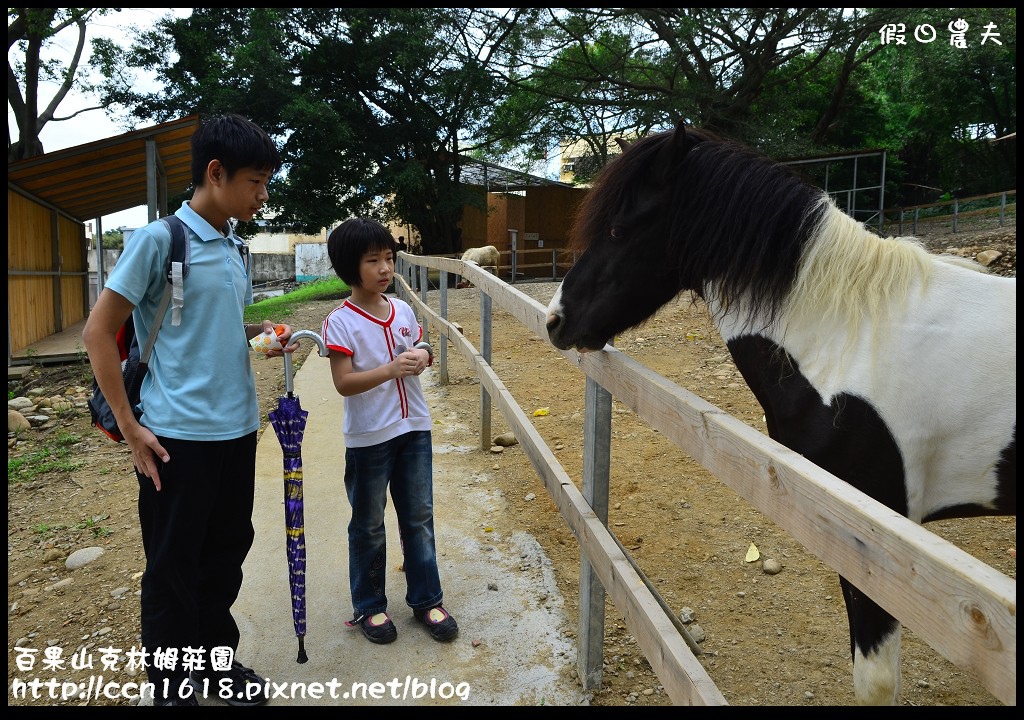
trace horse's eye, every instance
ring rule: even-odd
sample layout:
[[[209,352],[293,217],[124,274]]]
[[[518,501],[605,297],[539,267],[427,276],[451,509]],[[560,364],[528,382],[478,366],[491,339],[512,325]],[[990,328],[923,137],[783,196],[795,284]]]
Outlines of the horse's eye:
[[[616,227],[612,227],[610,233],[612,238],[618,239],[624,237],[624,232],[620,228]]]

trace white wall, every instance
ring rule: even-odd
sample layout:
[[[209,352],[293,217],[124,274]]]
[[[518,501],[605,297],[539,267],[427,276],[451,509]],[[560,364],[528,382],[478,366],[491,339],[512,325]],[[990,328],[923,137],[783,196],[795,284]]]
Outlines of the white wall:
[[[326,243],[326,229],[319,234],[315,235],[296,233],[289,233],[279,232],[275,233],[263,232],[258,233],[249,240],[251,250],[255,253],[291,253],[296,246],[308,243]]]
[[[322,243],[303,243],[295,246],[295,281],[300,282],[305,282],[320,278],[332,278],[336,277],[328,255],[326,242]]]

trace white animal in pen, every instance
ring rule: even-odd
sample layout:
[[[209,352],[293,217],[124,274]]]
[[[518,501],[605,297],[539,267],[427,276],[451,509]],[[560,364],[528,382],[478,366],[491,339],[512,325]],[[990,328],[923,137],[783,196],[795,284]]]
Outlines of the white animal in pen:
[[[468,249],[463,254],[461,260],[465,262],[471,262],[483,268],[488,270],[493,274],[497,275],[498,267],[500,256],[498,249],[492,245]],[[472,284],[464,279],[458,285],[458,287],[468,287]]]

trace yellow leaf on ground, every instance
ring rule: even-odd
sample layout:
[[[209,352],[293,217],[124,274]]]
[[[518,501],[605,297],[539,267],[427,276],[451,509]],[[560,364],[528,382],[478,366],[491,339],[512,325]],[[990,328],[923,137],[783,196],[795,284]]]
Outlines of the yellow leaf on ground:
[[[537,417],[538,416],[545,416],[549,415],[549,408],[545,407],[546,408],[539,408],[533,412],[533,416]]]
[[[753,562],[759,559],[760,555],[758,549],[755,544],[751,543],[747,551],[745,558],[746,562]]]

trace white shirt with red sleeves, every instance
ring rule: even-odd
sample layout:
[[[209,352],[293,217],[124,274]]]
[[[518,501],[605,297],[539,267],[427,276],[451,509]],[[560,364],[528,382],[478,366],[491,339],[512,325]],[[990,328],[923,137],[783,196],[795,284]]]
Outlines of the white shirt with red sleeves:
[[[401,299],[385,297],[391,308],[387,320],[378,319],[347,300],[328,315],[323,324],[323,339],[330,352],[339,352],[351,356],[354,373],[371,370],[389,363],[404,350],[412,348],[422,338],[422,329],[411,307]],[[343,431],[347,447],[365,447],[379,444],[411,431],[431,429],[431,418],[418,376],[413,375],[388,381],[362,393],[345,397]]]

